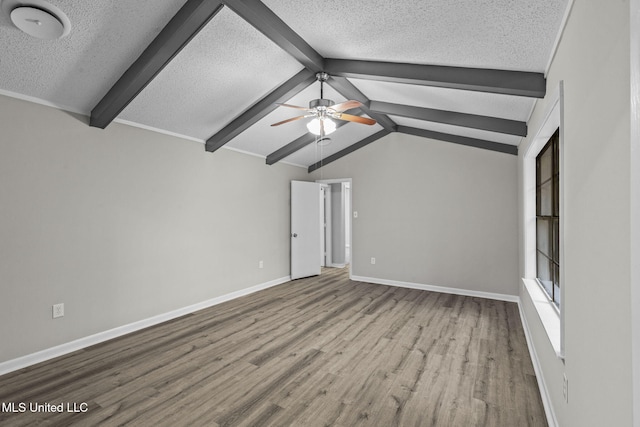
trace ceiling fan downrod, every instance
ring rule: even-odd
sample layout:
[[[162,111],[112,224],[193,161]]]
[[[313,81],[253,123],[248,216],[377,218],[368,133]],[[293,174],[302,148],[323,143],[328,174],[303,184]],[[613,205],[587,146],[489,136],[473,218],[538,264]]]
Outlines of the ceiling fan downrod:
[[[322,100],[323,96],[323,83],[327,81],[329,77],[328,73],[324,72],[319,72],[315,74],[317,79],[320,83],[320,97]]]
[[[317,80],[320,82],[320,98],[309,101],[309,109],[314,109],[318,113],[318,117],[322,117],[324,118],[327,108],[332,106],[335,104],[333,100],[324,99],[323,85],[328,80],[329,76],[326,72],[318,72],[316,75]]]

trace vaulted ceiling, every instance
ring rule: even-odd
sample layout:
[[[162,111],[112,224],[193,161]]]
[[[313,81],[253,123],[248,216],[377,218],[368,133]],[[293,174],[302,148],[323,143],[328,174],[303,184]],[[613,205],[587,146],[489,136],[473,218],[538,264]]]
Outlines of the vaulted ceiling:
[[[104,129],[113,120],[202,141],[210,154],[224,147],[263,156],[269,165],[281,161],[314,169],[358,149],[391,132],[401,132],[515,155],[536,99],[545,96],[545,70],[549,64],[569,0],[356,0],[346,1],[268,0],[137,0],[132,2],[93,0],[48,0],[64,12],[72,23],[69,34],[58,40],[39,40],[20,31],[10,22],[9,13],[14,6],[35,1],[2,0],[0,19],[0,94],[20,97],[90,116],[90,125]],[[316,72],[329,73],[323,96],[337,102],[355,98],[364,105],[348,113],[374,118],[378,123],[372,126],[344,122],[331,136],[331,144],[319,146],[302,119],[273,128],[270,124],[299,115],[297,110],[276,106],[276,102],[304,106],[321,94]]]

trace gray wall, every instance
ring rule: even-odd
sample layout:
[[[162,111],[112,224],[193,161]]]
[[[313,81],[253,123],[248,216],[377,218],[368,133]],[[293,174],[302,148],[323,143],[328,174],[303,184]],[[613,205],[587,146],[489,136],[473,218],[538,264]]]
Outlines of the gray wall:
[[[630,141],[630,63],[629,2],[575,1],[556,55],[548,74],[547,91],[552,92],[564,80],[564,198],[565,228],[562,243],[564,247],[564,305],[565,363],[556,357],[525,289],[521,290],[522,304],[555,413],[561,426],[628,426],[632,424],[630,278],[631,260],[630,169],[631,146]],[[529,125],[529,138],[521,146],[521,156],[544,121],[551,101],[551,93],[548,97],[538,102]],[[562,373],[566,373],[569,384],[569,402],[564,402]],[[524,274],[524,246],[521,250],[521,274]]]
[[[477,291],[514,295],[518,293],[517,218],[517,157],[413,136],[393,133],[317,171],[314,175],[326,179],[352,178],[352,210],[358,212],[358,218],[352,220],[352,275]],[[376,265],[370,265],[370,257],[376,257]]]
[[[104,130],[88,127],[86,118],[27,102],[0,96],[0,320],[0,362],[4,361],[289,275],[289,181],[308,179],[305,169],[284,165],[266,166],[263,159],[222,149],[213,154],[206,153],[202,144],[114,123]],[[51,305],[65,303],[65,317],[52,320]],[[264,269],[258,269],[259,260],[264,260]]]

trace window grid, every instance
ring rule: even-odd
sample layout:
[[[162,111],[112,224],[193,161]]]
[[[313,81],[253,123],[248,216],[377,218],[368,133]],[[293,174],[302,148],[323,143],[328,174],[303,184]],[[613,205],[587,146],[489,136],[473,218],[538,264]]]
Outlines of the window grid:
[[[559,201],[559,128],[536,157],[536,235],[537,279],[556,307],[560,307],[560,276]]]

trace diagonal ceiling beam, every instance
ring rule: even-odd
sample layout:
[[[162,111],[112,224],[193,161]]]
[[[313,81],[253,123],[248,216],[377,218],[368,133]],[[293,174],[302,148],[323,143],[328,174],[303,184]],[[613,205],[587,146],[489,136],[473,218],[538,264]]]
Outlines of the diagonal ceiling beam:
[[[544,98],[546,90],[546,79],[542,73],[486,69],[414,64],[338,59],[325,59],[325,71],[333,76],[350,77],[384,81],[450,88],[540,98]]]
[[[505,119],[450,111],[388,103],[387,102],[371,101],[369,107],[372,111],[397,116],[471,128],[484,130],[519,136],[527,136],[527,126],[526,122]]]
[[[328,60],[324,58],[259,0],[222,0],[225,5],[301,63],[306,68],[280,87],[260,100],[217,133],[206,141],[206,150],[213,152],[275,109],[275,103],[284,102],[313,82],[315,72],[327,71],[332,77],[327,82],[345,98],[357,100],[364,104],[361,110],[380,124],[385,129],[327,158],[331,161],[348,154],[399,128],[387,115],[368,107],[371,101],[345,77],[357,77],[420,84],[530,96],[544,96],[545,82],[543,75],[497,70],[467,69],[456,67],[426,66],[411,64],[398,64],[366,61]],[[267,163],[273,164],[316,140],[312,135],[304,135],[268,156]],[[460,140],[456,135],[441,134],[440,140]],[[458,116],[459,121],[472,123],[474,118]],[[311,165],[310,171],[322,166]],[[540,75],[542,79],[542,89],[540,85]],[[430,138],[438,133],[432,132]]]
[[[308,69],[314,72],[320,72],[325,71],[325,59],[266,6],[262,2],[254,0],[224,0],[225,4],[248,23],[261,32],[276,44],[292,56]],[[346,79],[340,79],[336,81],[329,79],[328,83],[343,96],[348,99],[355,99],[366,105],[369,100],[352,84]],[[387,117],[370,111],[366,107],[362,109],[365,113],[376,120],[385,128],[392,131],[396,124]]]
[[[356,143],[338,152],[333,154],[322,160],[308,167],[308,174],[324,166],[349,154],[387,135],[392,132],[384,129],[372,135],[371,135]]]
[[[447,134],[399,125],[397,128],[397,132],[433,139],[479,148],[515,155],[517,155],[518,149],[516,146],[489,141]],[[376,133],[308,167],[308,174],[357,150],[391,133],[385,129]]]
[[[347,99],[356,100],[364,104],[360,108],[365,114],[374,119],[385,129],[390,132],[395,131],[397,124],[383,113],[378,113],[369,108],[368,106],[371,101],[358,89],[344,77],[339,77],[331,76],[327,82],[332,87]]]
[[[468,146],[515,155],[519,154],[517,146],[489,141],[438,132],[415,128],[402,125],[398,127],[397,131],[401,133],[413,135]]]
[[[316,72],[323,71],[324,65],[324,58],[318,53],[303,39],[287,25],[265,5],[262,2],[254,0],[223,0],[224,4],[234,11],[238,15],[288,53],[309,70]]]
[[[117,116],[154,78],[209,21],[223,8],[222,2],[209,0],[188,0],[132,65],[127,70],[91,111],[90,126],[105,129]]]
[[[205,145],[206,151],[213,152],[220,148],[236,136],[251,126],[277,108],[276,103],[283,103],[313,83],[316,79],[315,74],[307,69],[303,69],[289,80],[267,95],[258,101],[222,129],[208,139]]]
[[[305,134],[288,144],[284,146],[270,154],[266,158],[266,164],[272,165],[296,152],[310,144],[315,143],[317,136],[313,134],[309,133],[305,133]],[[344,125],[348,122],[344,121],[336,120],[336,129]]]
[[[287,82],[263,98],[206,141],[206,150],[212,152],[217,150],[243,131],[271,112],[277,107],[274,103],[283,103],[315,81],[315,73],[323,70],[324,64],[324,58],[268,8],[262,2],[254,0],[224,0],[223,3],[249,24],[262,33],[273,42],[303,65],[305,68]]]

